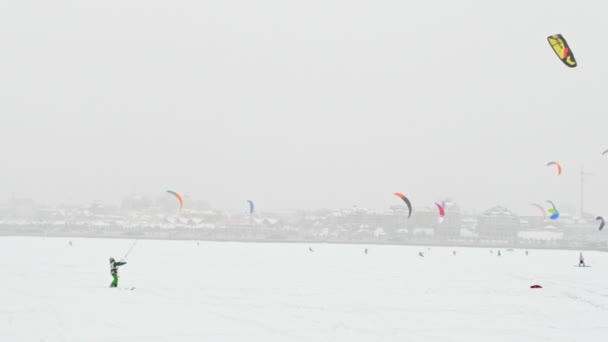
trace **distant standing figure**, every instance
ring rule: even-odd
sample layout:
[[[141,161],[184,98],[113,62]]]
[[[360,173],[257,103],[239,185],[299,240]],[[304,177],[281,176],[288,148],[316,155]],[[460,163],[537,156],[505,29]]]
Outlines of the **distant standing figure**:
[[[528,255],[529,254],[527,250],[526,249],[525,253],[527,257]]]
[[[500,249],[497,253],[498,256],[502,256],[501,255]]]
[[[116,287],[117,287],[118,281],[118,267],[119,267],[126,264],[126,262],[121,262],[123,261],[116,262],[114,258],[110,258],[109,261],[110,261],[111,273],[113,280],[110,286],[111,288]]]
[[[71,239],[69,242],[70,247],[71,246],[73,245]]]
[[[583,258],[582,252],[580,252],[579,257],[579,262],[578,266],[580,267],[584,267],[586,266],[584,260],[584,256]]]
[[[453,251],[453,255],[456,255],[456,251],[454,249]]]
[[[493,254],[493,250],[490,250],[490,253]]]
[[[365,248],[365,252],[364,250],[365,254],[368,254],[368,248]]]

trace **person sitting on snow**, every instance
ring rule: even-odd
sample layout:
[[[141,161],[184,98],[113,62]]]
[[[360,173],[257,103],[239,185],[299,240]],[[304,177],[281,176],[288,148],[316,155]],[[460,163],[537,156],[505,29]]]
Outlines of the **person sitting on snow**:
[[[119,267],[126,264],[126,261],[122,261],[116,262],[114,258],[110,258],[109,261],[110,262],[111,274],[113,278],[113,280],[110,286],[111,288],[113,287],[117,287],[118,281],[118,267]]]
[[[584,256],[583,258],[582,252],[580,252],[579,257],[579,262],[578,266],[580,267],[584,267],[586,266],[584,260]]]

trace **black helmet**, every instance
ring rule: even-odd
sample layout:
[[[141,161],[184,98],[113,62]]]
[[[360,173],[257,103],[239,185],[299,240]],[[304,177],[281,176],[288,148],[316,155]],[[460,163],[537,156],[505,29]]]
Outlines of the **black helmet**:
[[[114,262],[115,260],[115,259],[111,257],[112,258],[109,258],[110,263],[111,262]]]

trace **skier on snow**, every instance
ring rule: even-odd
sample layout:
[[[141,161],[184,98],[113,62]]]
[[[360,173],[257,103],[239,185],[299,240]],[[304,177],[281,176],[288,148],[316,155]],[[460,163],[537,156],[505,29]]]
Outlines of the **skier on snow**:
[[[118,267],[119,267],[126,264],[127,263],[126,261],[122,261],[116,262],[114,258],[110,258],[109,261],[110,262],[111,274],[113,278],[113,280],[110,286],[111,288],[113,287],[117,287],[118,281]]]
[[[584,256],[583,258],[582,252],[580,252],[579,257],[579,262],[578,266],[580,267],[584,267],[586,266],[584,260]]]

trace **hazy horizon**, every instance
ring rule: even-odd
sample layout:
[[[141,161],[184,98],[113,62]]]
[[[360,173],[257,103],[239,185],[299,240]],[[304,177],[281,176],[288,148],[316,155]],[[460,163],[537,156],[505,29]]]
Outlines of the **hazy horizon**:
[[[580,167],[593,174],[586,179],[585,212],[600,214],[608,212],[603,196],[607,186],[608,156],[600,155],[607,147],[602,87],[608,67],[603,61],[608,51],[602,40],[606,25],[603,13],[607,6],[597,2],[538,1],[534,2],[434,1],[421,2],[312,0],[304,3],[277,1],[124,1],[78,2],[11,1],[0,6],[0,36],[4,45],[0,54],[0,150],[5,161],[0,174],[0,198],[29,197],[45,203],[85,202],[97,199],[114,203],[132,192],[156,196],[169,188],[207,202],[215,208],[237,210],[252,198],[260,210],[340,208],[356,205],[380,211],[400,202],[392,192],[404,192],[418,209],[451,196],[466,210],[482,211],[498,203],[522,214],[538,212],[528,204],[552,199],[557,205],[578,204]],[[545,37],[561,32],[569,43],[580,66],[570,70],[554,54]],[[561,177],[546,162],[557,160],[565,167]]]

